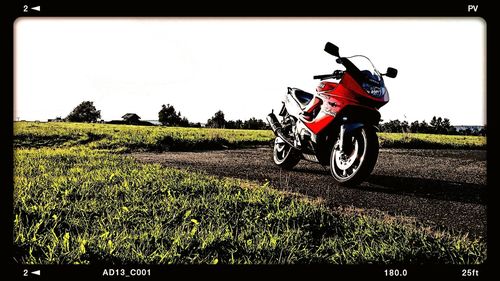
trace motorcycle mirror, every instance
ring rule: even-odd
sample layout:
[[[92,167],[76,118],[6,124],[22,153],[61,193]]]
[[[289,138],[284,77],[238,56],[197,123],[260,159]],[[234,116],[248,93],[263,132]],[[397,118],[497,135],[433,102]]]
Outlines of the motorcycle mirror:
[[[386,73],[384,75],[391,78],[395,78],[397,75],[398,74],[398,70],[394,68],[390,67],[388,67]]]
[[[325,51],[326,52],[334,56],[339,57],[339,48],[335,45],[330,42],[327,42],[324,49]]]

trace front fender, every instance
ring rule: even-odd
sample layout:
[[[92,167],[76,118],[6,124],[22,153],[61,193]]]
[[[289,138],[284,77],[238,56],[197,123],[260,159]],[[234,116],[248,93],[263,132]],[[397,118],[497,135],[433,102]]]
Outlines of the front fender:
[[[366,125],[360,122],[355,122],[357,123],[348,123],[341,125],[341,130],[344,130],[345,135],[346,134],[350,134],[357,129],[365,126]]]
[[[374,128],[378,132],[378,128],[374,125],[366,124],[359,122],[355,122],[353,123],[346,123],[341,125],[340,128],[340,146],[341,144],[340,150],[341,150],[349,144],[348,140],[350,140],[353,135],[354,132],[358,129],[366,126],[370,126]]]

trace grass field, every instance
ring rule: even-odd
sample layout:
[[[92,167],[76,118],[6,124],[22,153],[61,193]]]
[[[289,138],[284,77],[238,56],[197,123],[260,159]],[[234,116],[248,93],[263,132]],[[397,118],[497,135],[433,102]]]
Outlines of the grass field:
[[[445,135],[406,133],[378,133],[381,147],[390,148],[403,148],[426,149],[486,149],[486,137],[480,136]]]
[[[171,151],[176,150],[180,151],[233,148],[257,145],[267,145],[275,137],[270,130],[237,130],[202,128],[180,128],[136,126],[102,124],[54,123],[15,122],[14,129],[14,147],[43,147],[47,146],[66,147],[77,145],[85,145],[94,149],[106,149],[120,152],[126,152],[139,150],[152,151]],[[381,148],[439,148],[462,149],[486,149],[486,137],[474,136],[462,136],[418,134],[384,133],[379,133]]]
[[[100,149],[111,149],[117,151],[143,150],[154,151],[206,149],[217,149],[241,147],[268,143],[271,139],[272,132],[260,130],[237,130],[202,128],[190,128],[120,125],[102,124],[68,123],[50,123],[16,122],[14,130],[14,147],[70,146],[86,144],[91,148]]]
[[[456,233],[434,232],[411,223],[405,223],[362,215],[334,212],[301,196],[276,191],[272,187],[234,179],[219,179],[210,176],[171,169],[152,164],[139,164],[127,156],[82,146],[59,148],[19,148],[15,150],[14,227],[15,260],[27,264],[124,263],[166,264],[177,263],[195,264],[328,263],[342,264],[389,263],[440,264],[474,264],[484,262],[486,255],[486,243]]]
[[[484,241],[470,238],[463,234],[432,231],[427,228],[398,220],[329,210],[318,202],[312,202],[302,196],[275,191],[271,186],[233,179],[219,179],[206,175],[182,171],[150,164],[139,164],[122,152],[147,149],[152,151],[229,148],[268,143],[273,137],[270,131],[173,128],[92,124],[15,122],[14,203],[14,232],[15,258],[19,263],[38,264],[64,264],[109,262],[114,264],[133,263],[167,264],[172,263],[205,264],[219,263],[230,264],[253,263],[332,263],[347,264],[370,263],[432,263],[473,264],[485,262],[486,246]],[[403,135],[381,134],[382,144],[407,141]],[[465,145],[484,145],[484,139],[470,139]],[[460,138],[438,137],[439,141],[459,143]]]

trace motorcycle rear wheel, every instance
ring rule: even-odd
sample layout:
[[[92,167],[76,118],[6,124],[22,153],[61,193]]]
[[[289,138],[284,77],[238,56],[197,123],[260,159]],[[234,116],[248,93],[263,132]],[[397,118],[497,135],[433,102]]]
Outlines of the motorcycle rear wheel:
[[[340,140],[337,141],[332,150],[330,160],[330,170],[333,177],[340,185],[347,186],[354,186],[359,184],[365,180],[371,173],[377,161],[379,149],[378,137],[374,129],[370,127],[362,127],[354,132],[351,138],[351,144],[347,149],[349,151],[340,151]]]
[[[273,157],[274,163],[278,166],[283,169],[289,170],[293,168],[300,160],[300,154],[294,149],[289,145],[283,141],[280,137],[276,137],[274,142],[273,153]]]

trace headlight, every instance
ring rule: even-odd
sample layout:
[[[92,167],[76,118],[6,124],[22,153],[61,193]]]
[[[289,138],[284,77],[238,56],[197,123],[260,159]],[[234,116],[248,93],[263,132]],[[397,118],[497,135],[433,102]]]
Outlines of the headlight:
[[[383,97],[385,93],[385,87],[370,85],[364,82],[363,87],[368,94],[374,97],[379,98]]]

